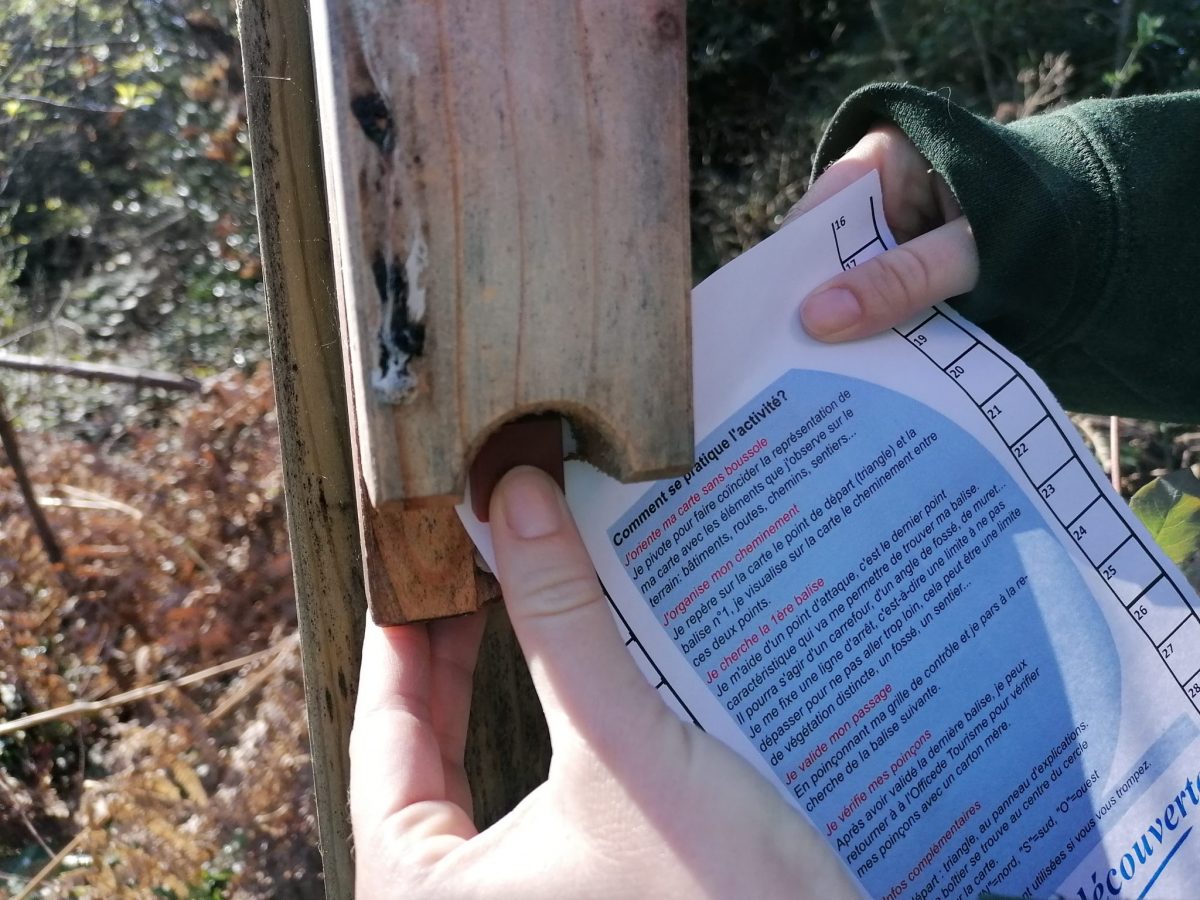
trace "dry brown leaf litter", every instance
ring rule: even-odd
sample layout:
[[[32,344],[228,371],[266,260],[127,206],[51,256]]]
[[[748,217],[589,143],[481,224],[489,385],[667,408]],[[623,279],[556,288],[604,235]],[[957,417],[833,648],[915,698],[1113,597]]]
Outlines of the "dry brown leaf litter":
[[[48,856],[82,833],[65,866],[40,886],[40,897],[132,897],[220,890],[233,897],[321,896],[301,673],[294,640],[295,616],[278,455],[278,439],[269,372],[261,370],[250,378],[233,372],[214,380],[203,396],[179,402],[172,427],[132,432],[110,453],[53,435],[21,435],[26,462],[69,561],[62,572],[48,565],[5,460],[0,457],[0,712],[5,720],[182,676],[207,666],[283,644],[273,661],[93,716],[65,719],[0,738],[0,872],[33,873]]]

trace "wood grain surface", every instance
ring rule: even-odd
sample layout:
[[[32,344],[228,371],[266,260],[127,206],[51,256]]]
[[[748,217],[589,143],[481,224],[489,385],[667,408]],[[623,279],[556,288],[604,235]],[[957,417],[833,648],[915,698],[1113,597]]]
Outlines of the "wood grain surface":
[[[284,478],[324,876],[328,897],[353,897],[354,873],[347,802],[349,779],[348,744],[358,678],[362,631],[366,612],[352,455],[331,252],[314,103],[309,21],[303,5],[285,0],[243,0],[238,11],[246,79],[251,143]]]
[[[354,863],[348,803],[349,771],[348,747],[357,690],[366,604],[357,496],[363,485],[355,472],[349,397],[345,388],[335,282],[315,111],[310,24],[304,4],[283,0],[241,0],[238,16],[247,83],[250,131],[284,474],[325,887],[327,896],[340,900],[354,897]],[[544,723],[522,656],[502,610],[495,610],[481,652],[468,737],[467,770],[472,785],[476,820],[484,825],[501,817],[546,776],[551,751]],[[474,603],[495,595],[494,586],[459,553],[450,555],[462,581],[441,585],[452,596],[469,595]],[[414,540],[446,541],[431,531],[418,531]],[[384,557],[404,552],[387,544]]]
[[[372,506],[462,496],[465,471],[475,452],[499,424],[530,413],[556,411],[569,417],[581,436],[583,454],[623,478],[643,478],[686,469],[692,462],[684,1],[593,0],[589,2],[454,0],[319,2],[313,5],[318,87],[341,296],[363,479]]]

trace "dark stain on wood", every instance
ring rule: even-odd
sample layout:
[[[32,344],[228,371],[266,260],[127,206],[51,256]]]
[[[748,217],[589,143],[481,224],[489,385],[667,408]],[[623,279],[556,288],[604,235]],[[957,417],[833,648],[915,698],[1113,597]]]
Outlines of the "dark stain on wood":
[[[390,153],[394,145],[395,135],[394,121],[388,108],[381,95],[377,93],[367,93],[353,98],[350,103],[351,110],[366,136],[370,140],[386,155]]]
[[[401,362],[401,369],[407,369],[408,360],[422,355],[424,350],[425,326],[423,322],[411,320],[408,305],[409,284],[404,264],[396,258],[385,259],[382,254],[376,254],[372,265],[372,269],[382,308],[379,336],[379,371],[387,373],[394,353]]]

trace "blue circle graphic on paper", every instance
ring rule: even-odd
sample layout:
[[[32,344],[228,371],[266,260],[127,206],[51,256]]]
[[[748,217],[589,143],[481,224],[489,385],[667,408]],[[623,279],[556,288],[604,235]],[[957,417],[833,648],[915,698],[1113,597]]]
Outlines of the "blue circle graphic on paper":
[[[915,399],[862,380],[813,370],[792,370],[760,393],[698,445],[700,464],[684,481],[657,483],[609,532],[625,549],[626,570],[634,573],[636,547],[668,548],[678,561],[666,586],[649,571],[638,584],[666,632],[871,894],[882,897],[905,881],[906,891],[973,897],[985,888],[1021,890],[1038,874],[1029,868],[1046,854],[1019,852],[1024,841],[1059,847],[1087,819],[1087,803],[1072,802],[1068,815],[1055,812],[1062,799],[1107,783],[1116,729],[1093,726],[1120,719],[1120,672],[1113,638],[1093,596],[1050,523],[1009,472],[969,432]],[[978,852],[993,863],[980,883],[954,883],[957,866],[942,865],[970,834],[962,863]],[[960,821],[963,836],[946,835],[948,824]]]

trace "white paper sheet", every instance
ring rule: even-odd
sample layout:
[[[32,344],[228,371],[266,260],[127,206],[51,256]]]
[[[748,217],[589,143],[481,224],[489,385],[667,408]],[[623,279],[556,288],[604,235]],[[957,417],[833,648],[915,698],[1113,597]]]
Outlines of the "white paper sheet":
[[[668,704],[749,759],[817,826],[871,897],[973,897],[986,890],[1020,896],[1188,896],[1194,894],[1200,841],[1187,841],[1200,817],[1200,621],[1196,596],[1115,494],[1040,379],[978,329],[943,307],[876,338],[835,346],[812,341],[798,325],[798,301],[825,279],[894,245],[882,216],[878,178],[872,173],[710,277],[692,294],[697,464],[686,477],[624,486],[579,461],[567,465],[567,496],[634,657]],[[488,531],[463,510],[469,530],[489,557]]]

